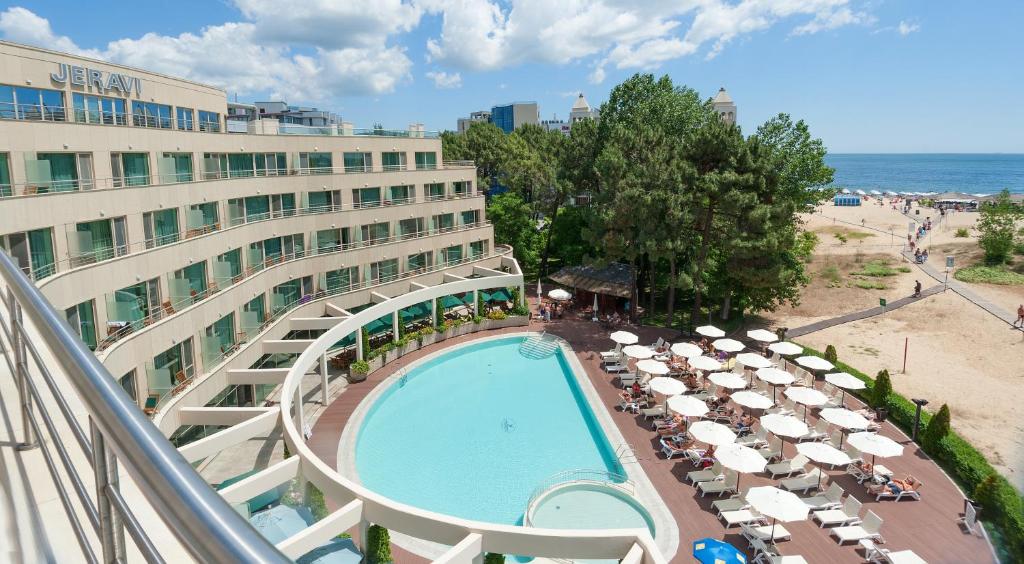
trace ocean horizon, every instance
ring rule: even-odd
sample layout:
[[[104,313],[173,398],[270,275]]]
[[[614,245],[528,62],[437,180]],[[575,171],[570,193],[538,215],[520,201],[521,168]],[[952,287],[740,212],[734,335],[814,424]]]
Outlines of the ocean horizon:
[[[835,171],[833,186],[855,189],[921,192],[943,192],[952,191],[973,194],[993,194],[1007,188],[1011,193],[1024,193],[1024,154],[999,153],[831,153],[824,159]]]

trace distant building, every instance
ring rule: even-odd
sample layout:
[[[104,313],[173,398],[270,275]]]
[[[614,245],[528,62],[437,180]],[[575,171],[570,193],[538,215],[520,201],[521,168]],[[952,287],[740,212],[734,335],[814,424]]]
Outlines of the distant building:
[[[723,121],[730,124],[736,124],[737,115],[737,108],[732,99],[723,86],[712,100],[713,109],[719,114]]]
[[[318,127],[324,127],[338,124],[341,120],[337,114],[311,107],[292,106],[283,101],[272,101],[268,102],[255,102],[254,104],[260,119],[276,119],[282,123]]]
[[[472,112],[468,118],[458,118],[457,129],[458,133],[463,133],[474,123],[489,123],[491,120],[491,111],[482,110],[480,111]]]
[[[571,128],[571,124],[563,120],[553,119],[549,120],[542,120],[540,125],[547,130],[559,131],[565,135],[569,135]]]
[[[536,102],[515,102],[507,104],[491,107],[491,122],[501,129],[506,133],[510,133],[519,127],[525,124],[539,124],[540,120],[538,106]]]
[[[593,110],[581,92],[572,107],[570,113],[570,123],[575,123],[580,121],[596,119],[599,116],[597,110]]]

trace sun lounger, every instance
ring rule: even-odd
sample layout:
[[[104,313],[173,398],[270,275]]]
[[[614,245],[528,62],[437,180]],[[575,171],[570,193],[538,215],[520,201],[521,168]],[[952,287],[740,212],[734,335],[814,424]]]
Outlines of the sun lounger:
[[[782,446],[778,442],[774,443],[770,443],[762,447],[757,449],[758,453],[762,455],[765,459],[769,461],[782,459],[782,452],[781,450]]]
[[[712,509],[716,512],[720,514],[727,511],[735,511],[748,508],[748,504],[744,499],[751,486],[746,484],[740,490],[738,494],[734,494],[728,498],[716,500],[712,503]]]
[[[811,511],[836,508],[840,506],[844,490],[838,484],[832,483],[827,490],[823,493],[816,494],[812,496],[800,499],[808,506]]]
[[[964,527],[969,532],[973,534],[978,534],[978,530],[980,530],[980,524],[978,520],[977,511],[973,504],[967,503],[964,514],[955,521]]]
[[[846,444],[842,451],[848,455],[851,460],[851,463],[855,464],[858,463],[863,462],[862,453],[855,447],[851,445]]]
[[[791,538],[791,533],[781,524],[777,523],[774,526],[770,524],[766,525],[757,525],[741,524],[741,535],[747,539],[749,544],[753,547],[753,541],[758,540],[766,543],[771,542],[776,542],[782,540],[787,540]]]
[[[644,416],[645,419],[649,419],[653,417],[657,417],[665,415],[666,411],[666,408],[664,404],[660,404],[652,407],[641,409],[640,413]]]
[[[694,484],[704,481],[714,480],[722,476],[722,468],[719,462],[715,461],[711,468],[704,470],[691,471],[687,473],[686,480]]]
[[[796,411],[795,403],[791,399],[786,399],[782,406],[768,409],[766,413],[771,413],[783,415],[795,415]]]
[[[868,558],[869,562],[885,563],[890,564],[920,564],[926,561],[911,550],[894,551],[887,549],[875,546],[872,552],[872,556]]]
[[[805,465],[809,463],[809,459],[803,455],[797,455],[795,458],[774,464],[770,464],[766,466],[765,470],[774,480],[778,475],[789,476],[798,472],[806,472]]]
[[[726,471],[721,479],[710,481],[700,482],[696,485],[703,498],[707,493],[712,493],[721,496],[727,493],[732,493],[736,492],[736,488],[738,477],[736,473],[731,471]]]
[[[768,445],[768,434],[766,430],[755,423],[755,427],[753,428],[753,432],[737,439],[736,443],[753,448],[759,448],[759,447]]]
[[[864,472],[858,464],[849,464],[846,470],[847,474],[855,478],[860,485],[866,480],[872,479],[872,474]]]
[[[785,479],[780,482],[782,488],[789,491],[797,491],[806,492],[811,489],[818,487],[820,481],[823,476],[821,470],[816,467],[809,472],[807,472],[798,477]]]
[[[831,446],[839,449],[842,442],[843,437],[842,430],[838,429],[834,429],[831,433],[825,442]]]
[[[777,547],[773,544],[767,544],[757,539],[749,539],[748,541],[754,550],[756,555],[753,562],[759,564],[807,564],[807,562],[801,555],[783,555],[779,553]]]
[[[819,441],[828,437],[828,422],[822,419],[819,419],[814,428],[809,430],[808,433],[798,438],[798,442],[811,441]]]
[[[628,367],[623,364],[617,362],[612,364],[606,364],[603,368],[609,373],[619,373],[628,372]]]
[[[868,511],[865,516],[862,523],[858,525],[836,527],[830,531],[832,535],[836,538],[840,545],[849,542],[857,542],[863,539],[877,540],[881,538],[880,529],[883,522],[874,512]]]
[[[621,345],[616,345],[615,349],[608,351],[600,352],[601,359],[619,359],[621,356]]]
[[[650,346],[651,349],[656,349],[666,344],[664,338],[660,337],[653,343]]]
[[[665,455],[667,459],[671,459],[675,456],[680,455],[685,457],[688,456],[688,449],[684,448],[676,448],[665,439],[659,439],[662,446],[661,452]]]
[[[902,489],[897,493],[893,493],[891,489],[886,488],[881,492],[876,495],[876,501],[880,501],[883,499],[891,499],[898,501],[906,497],[919,501],[921,499],[920,494],[920,490],[923,485],[919,480],[914,479],[914,485],[907,489]]]
[[[859,513],[862,506],[860,502],[851,495],[847,497],[841,508],[816,511],[811,515],[813,519],[819,522],[819,526],[823,528],[827,525],[855,525],[860,523]]]
[[[719,518],[724,522],[726,528],[748,524],[757,523],[759,524],[764,522],[764,517],[754,511],[747,509],[737,509],[739,510],[724,511],[719,514]]]

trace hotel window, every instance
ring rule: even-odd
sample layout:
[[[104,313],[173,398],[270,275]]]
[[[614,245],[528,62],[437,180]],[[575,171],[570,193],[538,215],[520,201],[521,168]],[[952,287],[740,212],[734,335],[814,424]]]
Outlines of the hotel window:
[[[111,259],[118,256],[126,255],[129,251],[124,216],[116,218],[77,223],[74,232],[69,234],[69,248],[73,266],[79,266]]]
[[[385,171],[398,171],[407,169],[406,160],[406,152],[383,152],[381,156],[383,169]]]
[[[289,309],[302,301],[303,297],[311,295],[313,291],[312,277],[308,276],[298,280],[292,280],[278,285],[273,288],[271,294],[271,311],[274,316],[285,310]]]
[[[242,261],[241,248],[237,248],[217,256],[213,263],[213,282],[220,288],[228,287],[239,280],[242,274]]]
[[[326,272],[322,288],[329,293],[337,293],[346,291],[352,289],[358,282],[358,267],[346,267],[331,271]]]
[[[388,203],[397,204],[401,204],[413,202],[415,199],[415,190],[413,185],[401,185],[399,186],[391,186],[389,189],[389,194]]]
[[[287,175],[286,153],[257,153],[254,155],[256,172],[256,176],[270,176]]]
[[[173,272],[168,279],[168,285],[171,301],[174,308],[186,307],[205,298],[208,288],[207,265],[206,261],[202,261]]]
[[[462,253],[463,249],[461,245],[454,245],[441,250],[438,257],[439,259],[439,264],[444,265],[456,264],[462,260]]]
[[[386,222],[380,222],[378,223],[368,224],[360,226],[360,240],[366,244],[375,244],[384,242],[389,238],[390,232],[390,223]]]
[[[218,203],[214,202],[206,202],[208,203],[190,205],[187,211],[186,218],[186,237],[193,237],[220,230]]]
[[[362,208],[379,207],[381,204],[381,191],[379,187],[369,188],[353,189],[353,204],[355,208]]]
[[[95,300],[90,299],[75,306],[65,310],[66,319],[71,327],[80,337],[85,345],[91,350],[97,349],[97,336],[95,324]]]
[[[0,198],[9,197],[13,195],[13,190],[11,181],[9,155],[8,153],[0,153]]]
[[[441,214],[433,215],[431,219],[431,225],[430,229],[432,233],[441,233],[450,231],[454,229],[454,213],[448,213],[446,214]]]
[[[127,125],[126,101],[122,99],[73,93],[74,121],[81,123],[113,125]]]
[[[437,169],[436,152],[415,152],[415,162],[417,170],[422,170]]]
[[[66,121],[65,106],[63,92],[56,90],[41,89],[24,87],[0,86],[0,118],[6,119],[56,121]]]
[[[249,264],[257,269],[304,255],[304,237],[301,233],[279,237],[275,237],[252,243],[249,247]]]
[[[158,160],[158,173],[161,184],[169,184],[187,182],[191,182],[193,179],[192,153],[178,153],[164,152]]]
[[[36,153],[34,159],[26,156],[26,193],[43,193],[76,191],[82,189],[88,190],[94,188],[92,153]]]
[[[331,153],[325,152],[304,152],[299,154],[299,169],[300,174],[330,174],[332,171],[332,157]]]
[[[198,112],[198,121],[199,131],[208,132],[221,132],[220,118],[220,114],[215,112],[200,110]]]
[[[426,183],[425,188],[427,192],[427,197],[428,201],[443,199],[445,196],[445,183],[432,183],[427,185]]]
[[[403,239],[408,239],[420,236],[424,233],[424,218],[411,218],[400,220],[398,224],[398,231],[397,235]]]
[[[243,305],[240,318],[240,331],[245,334],[245,338],[248,339],[253,335],[258,333],[266,319],[266,301],[265,294],[262,293]]]
[[[119,379],[119,384],[134,402],[138,403],[138,396],[136,380],[136,370],[132,369]]]
[[[132,109],[133,125],[139,127],[166,129],[171,129],[172,125],[172,106],[148,102],[132,101]]]
[[[304,207],[308,213],[322,213],[341,209],[342,204],[341,199],[341,190],[324,190],[322,191],[308,192],[304,194],[306,199],[306,203]]]
[[[159,278],[154,278],[126,287],[122,288],[107,296],[108,335],[126,328],[137,330],[162,316]]]
[[[4,248],[15,260],[19,267],[35,281],[53,275],[56,270],[52,232],[52,227],[24,232],[11,233],[0,238],[0,247]]]
[[[315,233],[315,237],[314,244],[317,254],[329,253],[341,250],[342,246],[342,238],[341,229],[334,228],[332,229],[320,230]]]
[[[472,183],[469,181],[456,181],[452,183],[454,197],[463,197],[467,196],[472,195]]]
[[[177,130],[192,131],[194,128],[194,112],[191,108],[177,107],[176,112]]]
[[[428,251],[407,256],[407,273],[418,273],[426,271],[432,265],[432,252]]]
[[[130,187],[141,186],[148,186],[150,182],[150,171],[148,161],[148,153],[111,153],[111,167],[113,179],[113,187],[118,188],[124,186]]]
[[[372,154],[367,152],[346,152],[343,154],[344,168],[346,173],[351,172],[370,172],[372,169]]]
[[[283,193],[270,196],[271,210],[273,217],[289,217],[295,215],[295,195],[292,193]]]
[[[186,381],[195,375],[195,371],[192,338],[190,337],[155,356],[151,364],[146,364],[148,389],[151,396],[162,397],[178,384]]]
[[[178,213],[176,208],[158,210],[144,213],[143,217],[145,244],[147,249],[161,246],[177,242],[179,239],[179,232]]]
[[[477,224],[478,210],[469,210],[461,212],[461,225],[472,225]]]
[[[372,285],[380,284],[392,281],[398,278],[399,270],[398,259],[389,259],[371,263],[367,273],[367,282]]]
[[[234,318],[234,313],[229,313],[205,328],[201,341],[203,356],[203,367],[208,370],[221,361],[234,350],[236,341]]]
[[[483,256],[487,253],[487,240],[482,240],[469,243],[469,258],[477,258]]]

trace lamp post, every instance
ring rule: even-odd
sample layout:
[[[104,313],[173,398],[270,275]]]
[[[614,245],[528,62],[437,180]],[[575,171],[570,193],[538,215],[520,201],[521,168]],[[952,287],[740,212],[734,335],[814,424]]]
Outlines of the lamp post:
[[[922,407],[928,405],[928,400],[924,399],[912,399],[912,402],[916,405],[914,426],[912,440],[916,442],[918,437],[919,428],[920,424]]]

